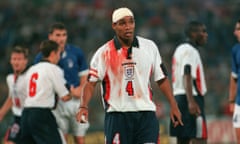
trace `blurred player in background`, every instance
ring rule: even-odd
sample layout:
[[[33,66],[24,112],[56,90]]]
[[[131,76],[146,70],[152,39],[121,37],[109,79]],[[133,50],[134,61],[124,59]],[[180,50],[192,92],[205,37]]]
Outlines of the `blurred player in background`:
[[[74,87],[71,92],[78,97],[75,97],[71,100],[67,102],[63,102],[59,101],[57,108],[54,112],[59,126],[65,134],[67,140],[67,134],[71,134],[74,136],[76,144],[84,144],[84,139],[86,132],[89,127],[89,123],[78,123],[75,118],[76,113],[79,107],[79,102],[84,84],[86,83],[88,70],[87,63],[83,51],[78,47],[72,46],[74,45],[67,44],[67,38],[68,34],[65,25],[61,23],[55,23],[50,27],[49,32],[48,39],[54,41],[58,43],[61,49],[61,57],[58,64],[64,72],[64,76],[67,81],[67,84]],[[42,59],[42,53],[40,53],[36,56],[34,64],[38,62]]]
[[[181,114],[177,106],[177,104],[173,96],[171,87],[160,55],[157,46],[153,41],[134,35],[135,25],[134,15],[130,9],[126,8],[119,8],[114,11],[112,17],[112,27],[115,32],[116,36],[98,49],[91,60],[89,76],[88,82],[84,88],[83,95],[79,111],[76,116],[79,122],[83,122],[88,120],[88,104],[91,98],[97,82],[101,81],[102,83],[103,96],[105,107],[105,141],[106,144],[141,144],[148,143],[154,144],[158,143],[159,135],[159,123],[155,114],[156,106],[152,99],[152,94],[150,82],[151,76],[155,80],[161,90],[168,100],[171,108],[170,115],[175,126],[182,125]]]
[[[25,79],[26,83],[26,88],[27,96],[25,100],[23,112],[21,122],[21,128],[22,128],[20,140],[19,144],[61,144],[65,143],[65,139],[61,134],[58,128],[55,117],[52,112],[52,110],[55,106],[56,102],[55,95],[56,95],[61,99],[58,101],[69,101],[72,97],[65,85],[66,83],[64,77],[63,72],[60,67],[56,65],[60,58],[61,49],[56,42],[50,40],[46,40],[41,43],[40,48],[43,55],[43,59],[39,63],[34,65],[30,67],[26,73]]]
[[[14,121],[10,128],[9,128],[7,132],[4,140],[4,144],[13,144],[19,142],[20,130],[21,132],[20,124],[20,120],[21,118],[24,101],[26,97],[26,91],[24,77],[25,79],[25,72],[27,68],[28,60],[28,50],[29,49],[18,46],[17,46],[12,49],[10,57],[10,63],[12,67],[13,71],[13,73],[9,74],[6,79],[8,88],[8,97],[3,105],[0,110],[0,122],[1,122],[6,114],[9,110],[11,107],[12,109],[13,114],[14,118]]]
[[[237,139],[237,143],[240,143],[240,80],[239,82],[238,77],[240,74],[240,18],[236,23],[235,25],[234,34],[236,36],[238,43],[233,46],[232,51],[232,71],[230,77],[230,82],[229,95],[230,111],[233,112],[233,126],[235,129]]]
[[[185,31],[186,41],[178,46],[175,51],[173,56],[172,67],[172,77],[173,89],[175,97],[178,103],[179,108],[182,114],[183,126],[177,126],[175,129],[173,123],[170,124],[170,135],[177,137],[177,144],[188,144],[192,143],[204,144],[207,142],[207,130],[205,114],[204,109],[204,96],[207,91],[203,67],[200,55],[198,49],[202,46],[206,44],[208,35],[204,24],[198,21],[191,21],[185,26]]]

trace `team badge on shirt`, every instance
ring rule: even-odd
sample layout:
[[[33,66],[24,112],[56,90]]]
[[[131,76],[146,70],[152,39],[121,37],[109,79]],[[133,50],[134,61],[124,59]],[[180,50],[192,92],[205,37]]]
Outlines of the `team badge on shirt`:
[[[125,76],[128,78],[132,78],[134,74],[134,66],[132,65],[128,66],[130,65],[128,65],[124,67],[125,72]]]
[[[70,68],[72,68],[74,64],[72,59],[68,59],[67,61],[69,69]]]

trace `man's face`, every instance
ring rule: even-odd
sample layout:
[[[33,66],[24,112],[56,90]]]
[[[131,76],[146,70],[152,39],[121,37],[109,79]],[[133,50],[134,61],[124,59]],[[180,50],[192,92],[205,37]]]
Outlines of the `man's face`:
[[[48,35],[49,40],[53,40],[54,41],[59,45],[61,50],[63,51],[67,41],[67,32],[66,30],[56,29],[51,33],[49,35],[49,37]]]
[[[239,42],[240,42],[240,23],[236,23],[234,31],[234,34]]]
[[[13,52],[11,55],[10,59],[10,63],[12,67],[14,72],[19,73],[21,72],[26,68],[28,60],[25,57],[23,53],[19,53]]]
[[[194,34],[195,32],[194,37],[196,44],[202,46],[206,44],[207,42],[208,35],[206,30],[206,26],[204,25],[196,27],[196,32],[195,30]]]
[[[121,40],[125,41],[132,40],[134,36],[135,23],[134,18],[130,16],[127,16],[112,24],[112,28],[113,28],[116,34]]]

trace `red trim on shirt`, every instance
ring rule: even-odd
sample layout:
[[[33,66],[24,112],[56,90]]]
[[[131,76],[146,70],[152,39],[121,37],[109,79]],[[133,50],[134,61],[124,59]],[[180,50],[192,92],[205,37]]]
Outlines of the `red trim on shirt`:
[[[107,102],[110,98],[110,90],[111,86],[110,85],[110,81],[108,75],[106,75],[104,79],[105,83],[105,93],[104,97]]]
[[[196,82],[197,88],[201,95],[202,95],[202,91],[201,78],[201,72],[199,64],[197,67],[196,74]]]

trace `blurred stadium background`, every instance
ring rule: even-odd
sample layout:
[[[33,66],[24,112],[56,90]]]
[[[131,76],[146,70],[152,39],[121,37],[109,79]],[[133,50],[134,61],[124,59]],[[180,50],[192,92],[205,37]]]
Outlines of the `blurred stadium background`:
[[[29,48],[31,55],[30,60],[32,60],[38,51],[39,44],[43,39],[47,39],[48,26],[55,21],[60,21],[65,23],[69,31],[69,42],[73,43],[81,47],[84,51],[89,62],[92,55],[95,50],[108,40],[112,38],[114,33],[111,28],[111,13],[116,7],[126,6],[132,9],[135,15],[136,23],[136,34],[152,39],[158,44],[161,55],[169,71],[171,70],[171,57],[176,46],[181,42],[183,28],[186,22],[192,19],[197,19],[203,21],[206,25],[209,36],[208,43],[205,47],[200,50],[204,64],[208,89],[206,97],[206,110],[208,122],[208,129],[209,143],[234,143],[235,139],[231,123],[231,115],[228,110],[227,103],[229,77],[231,64],[230,61],[231,56],[230,53],[231,48],[236,41],[233,32],[235,21],[240,18],[240,2],[237,0],[137,0],[4,0],[0,0],[0,89],[1,93],[0,100],[0,105],[2,105],[7,96],[7,88],[5,80],[6,75],[11,71],[9,60],[9,52],[10,48],[17,44],[24,45]],[[86,138],[86,144],[99,144],[103,143],[103,123],[104,115],[99,92],[99,87],[97,87],[94,97],[90,104],[90,121],[91,125]],[[155,100],[159,107],[159,115],[161,142],[162,144],[173,143],[174,139],[168,137],[169,107],[165,99],[153,83]],[[10,111],[7,116],[0,124],[0,138],[2,138],[8,125],[12,120]]]

